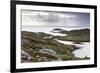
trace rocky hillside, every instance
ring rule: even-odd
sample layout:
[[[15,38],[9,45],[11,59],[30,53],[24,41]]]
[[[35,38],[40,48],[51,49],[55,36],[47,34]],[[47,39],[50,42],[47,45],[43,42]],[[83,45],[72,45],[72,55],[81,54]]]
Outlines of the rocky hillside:
[[[56,40],[57,39],[64,40],[68,40],[76,42],[85,41],[89,41],[89,29],[85,29],[68,31],[60,29],[56,28],[58,29],[51,30],[53,31],[51,32],[58,33],[66,34],[66,36],[53,36],[53,35],[42,32],[34,32],[22,31],[21,34],[22,34],[21,39],[21,48],[23,52],[22,53],[21,60],[22,64],[24,62],[42,62],[46,61],[44,62],[49,61],[59,61],[74,60],[78,60],[82,58],[79,58],[75,57],[73,53],[71,52],[74,50],[80,48],[74,45],[66,45],[61,43]]]
[[[68,34],[65,36],[54,36],[54,38],[56,38],[60,40],[63,40],[66,41],[64,40],[68,41],[72,41],[76,43],[83,42],[90,42],[90,29],[84,29],[74,30],[68,31],[56,28],[57,29],[55,29],[51,32],[57,33]]]

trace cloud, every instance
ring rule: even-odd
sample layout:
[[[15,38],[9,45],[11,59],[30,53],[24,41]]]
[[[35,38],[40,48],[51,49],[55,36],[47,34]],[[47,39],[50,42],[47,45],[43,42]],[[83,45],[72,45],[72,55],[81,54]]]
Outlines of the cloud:
[[[22,23],[23,27],[24,25],[39,26],[87,26],[88,23],[89,25],[89,15],[87,14],[81,13],[67,12],[54,12],[40,11],[24,11],[26,10],[22,11]]]

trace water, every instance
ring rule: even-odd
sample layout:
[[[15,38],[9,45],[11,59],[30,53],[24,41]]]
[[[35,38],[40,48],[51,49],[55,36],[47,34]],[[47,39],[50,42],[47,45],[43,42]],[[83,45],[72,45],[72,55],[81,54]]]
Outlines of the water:
[[[71,27],[39,27],[33,26],[35,27],[31,26],[23,26],[22,29],[22,31],[26,31],[35,32],[42,32],[53,35],[54,36],[64,36],[67,34],[55,33],[51,32],[53,29],[58,28],[69,31],[72,30],[80,29],[84,29],[84,27],[79,28],[81,27],[73,27],[75,28]],[[82,58],[86,57],[84,56],[90,57],[90,42],[85,42],[81,44],[74,44],[74,42],[68,41],[64,41],[56,39],[54,40],[58,40],[57,41],[64,44],[75,45],[79,47],[80,47],[80,48],[74,51],[73,50],[73,54],[77,57]]]
[[[85,43],[80,42],[83,44],[73,44],[74,42],[67,41],[57,40],[59,42],[65,44],[74,45],[78,47],[80,47],[80,48],[74,51],[73,50],[73,54],[77,57],[82,58],[86,57],[90,57],[90,43],[88,42],[83,42]]]
[[[90,57],[90,43],[85,43],[80,46],[82,47],[78,49],[74,51],[73,50],[73,54],[77,57],[82,58],[86,57]],[[76,46],[77,46],[77,45],[76,44]]]
[[[72,45],[74,43],[70,41],[64,41],[56,39],[57,41],[61,43],[66,44]]]

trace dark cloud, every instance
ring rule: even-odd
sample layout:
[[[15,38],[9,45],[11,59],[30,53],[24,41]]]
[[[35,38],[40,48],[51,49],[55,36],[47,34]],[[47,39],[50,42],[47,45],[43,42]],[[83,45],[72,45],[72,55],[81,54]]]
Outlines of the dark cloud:
[[[56,12],[42,11],[22,11],[22,17],[23,23],[25,21],[30,22],[29,20],[30,18],[31,22],[45,22],[47,23],[48,21],[49,24],[44,24],[46,25],[41,24],[41,26],[49,26],[54,26],[54,24],[51,23],[54,23],[55,23],[55,27],[56,26],[74,26],[78,27],[76,26],[81,27],[89,27],[90,25],[90,14],[89,13],[85,13],[73,12]],[[50,24],[50,23],[52,24],[50,25]]]

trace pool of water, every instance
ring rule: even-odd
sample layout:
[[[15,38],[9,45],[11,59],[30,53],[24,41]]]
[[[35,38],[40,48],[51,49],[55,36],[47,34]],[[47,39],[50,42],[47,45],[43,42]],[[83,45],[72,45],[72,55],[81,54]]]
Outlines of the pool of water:
[[[80,48],[74,51],[73,50],[73,54],[77,57],[82,58],[86,57],[90,57],[90,44],[91,43],[87,42],[82,43],[81,41],[81,44],[74,44],[74,42],[68,41],[56,40],[59,42],[65,44],[74,45],[80,47]]]

